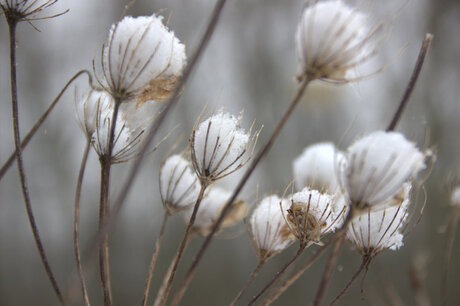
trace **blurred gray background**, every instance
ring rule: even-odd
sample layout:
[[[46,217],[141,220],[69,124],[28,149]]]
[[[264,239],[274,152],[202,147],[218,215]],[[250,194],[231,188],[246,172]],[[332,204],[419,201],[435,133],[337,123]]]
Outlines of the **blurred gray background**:
[[[435,38],[415,91],[398,129],[422,147],[434,147],[437,153],[437,161],[426,184],[427,204],[423,218],[398,252],[384,251],[373,261],[361,294],[359,281],[342,300],[341,305],[418,305],[410,277],[410,267],[418,269],[422,287],[432,305],[440,303],[441,268],[445,245],[445,224],[450,213],[448,177],[460,175],[459,155],[460,107],[460,2],[456,0],[392,0],[364,2],[364,7],[386,24],[387,37],[371,67],[387,66],[383,73],[357,84],[337,86],[317,82],[311,86],[270,153],[260,165],[243,191],[242,197],[251,205],[265,195],[281,192],[292,179],[291,161],[308,145],[320,141],[333,141],[343,150],[357,136],[385,127],[389,122],[407,83],[425,32],[433,33]],[[135,305],[140,303],[149,262],[163,213],[158,192],[158,167],[170,147],[182,136],[183,140],[179,150],[185,147],[194,122],[205,104],[237,113],[244,109],[243,126],[248,127],[253,120],[264,127],[258,146],[265,142],[296,90],[297,63],[293,36],[305,1],[234,0],[228,2],[213,38],[174,111],[161,131],[164,136],[171,127],[179,126],[159,150],[147,157],[124,206],[110,242],[113,291],[115,305]],[[55,19],[34,22],[40,33],[26,23],[19,24],[17,35],[18,76],[21,130],[24,135],[72,75],[81,69],[91,69],[91,61],[98,55],[112,23],[118,20],[127,1],[99,0],[60,0],[49,12],[71,11]],[[35,216],[51,265],[62,288],[74,269],[72,230],[75,185],[85,139],[75,119],[73,85],[24,152],[24,159]],[[0,305],[53,305],[57,302],[38,256],[24,208],[15,164],[0,183]],[[186,295],[183,305],[224,305],[229,303],[257,263],[257,258],[242,226],[224,233],[213,242]],[[207,0],[139,1],[127,13],[136,16],[160,12],[187,48],[187,55],[191,55],[203,31],[215,1]],[[4,162],[13,150],[9,80],[8,33],[4,17],[0,16],[0,161]],[[83,248],[97,228],[99,170],[96,155],[92,150],[84,184],[81,214],[81,243]],[[326,255],[277,301],[275,305],[308,305],[313,298],[325,263]],[[168,224],[151,291],[153,297],[185,230],[182,219],[174,216]],[[346,244],[324,301],[329,302],[350,278],[360,264],[360,256]],[[242,301],[248,301],[297,250],[294,246],[269,261]],[[448,305],[459,305],[460,259],[460,237],[453,250],[449,274]],[[85,269],[94,306],[102,303],[97,264]],[[112,176],[111,196],[116,195],[130,167],[130,163],[115,166]],[[176,280],[181,280],[203,238],[193,238]],[[240,174],[221,183],[231,189]],[[304,261],[318,248],[313,245],[300,260]],[[78,84],[83,87],[87,81],[83,76]],[[424,202],[424,195],[421,191],[417,201]]]

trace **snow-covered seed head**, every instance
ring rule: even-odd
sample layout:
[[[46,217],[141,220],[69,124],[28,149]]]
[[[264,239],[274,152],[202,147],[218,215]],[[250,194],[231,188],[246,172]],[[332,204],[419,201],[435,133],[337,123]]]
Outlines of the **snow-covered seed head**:
[[[306,77],[313,79],[321,79],[342,82],[347,81],[346,74],[349,70],[358,66],[370,58],[375,50],[373,39],[377,32],[377,27],[371,25],[368,16],[345,4],[340,0],[328,0],[326,1],[315,1],[305,8],[297,28],[296,37],[296,47],[300,65],[299,79]]]
[[[103,79],[100,84],[114,96],[124,101],[128,99],[136,98],[139,105],[148,100],[165,101],[169,98],[176,86],[186,62],[185,47],[167,27],[163,25],[162,16],[153,15],[136,17],[127,16],[111,27],[108,39],[102,50],[102,69]]]
[[[291,231],[301,243],[307,246],[313,243],[320,244],[321,237],[326,234],[335,230],[339,217],[335,215],[332,206],[335,205],[334,199],[331,195],[307,188],[305,188],[300,192],[298,192],[288,197],[290,204],[286,217]]]
[[[232,193],[219,187],[214,187],[207,192],[207,193],[200,204],[192,230],[196,233],[202,236],[207,236],[219,217],[225,205],[231,197]],[[245,217],[247,212],[247,205],[241,200],[237,199],[230,207],[223,221],[219,227],[219,230],[235,225]],[[185,222],[188,223],[193,211],[194,207],[193,205],[183,211],[183,217]]]
[[[343,168],[344,173],[340,177],[343,181],[344,190],[348,196],[352,206],[358,210],[370,207],[378,208],[393,202],[389,201],[401,193],[404,183],[409,182],[414,179],[418,172],[425,168],[425,155],[418,149],[414,143],[407,140],[402,134],[395,132],[389,132],[377,131],[366,136],[357,141],[348,148],[346,153],[347,161]]]
[[[196,172],[202,183],[208,184],[232,173],[242,167],[252,156],[258,133],[251,135],[252,128],[247,132],[239,126],[241,118],[235,117],[221,110],[204,121],[194,128],[191,137],[191,155],[193,164]]]
[[[452,191],[451,195],[450,202],[451,205],[460,211],[460,186],[458,186]]]
[[[93,140],[91,139],[96,129],[96,125],[97,113],[98,105],[106,102],[101,102],[101,99],[111,99],[105,92],[91,89],[87,92],[81,97],[76,97],[75,104],[75,108],[78,122],[85,135],[88,139]]]
[[[276,194],[263,198],[262,200],[253,212],[250,221],[250,231],[252,236],[252,240],[261,261],[265,261],[288,247],[295,239],[294,235],[292,234],[284,216],[286,215],[289,201],[280,199]]]
[[[116,121],[112,154],[110,159],[111,163],[121,163],[137,157],[145,139],[145,131],[157,117],[159,107],[158,102],[150,101],[138,107],[135,103],[125,103],[120,106]],[[104,91],[97,102],[96,117],[96,129],[93,135],[93,146],[100,157],[108,158],[109,150],[109,138],[112,125],[112,119],[115,106],[114,98],[109,94]]]
[[[179,155],[172,155],[162,165],[160,171],[160,193],[163,204],[168,213],[171,214],[177,211],[187,208],[195,203],[199,195],[200,185],[195,173],[191,167],[191,163]]]
[[[295,159],[293,163],[293,171],[295,179],[295,185],[297,190],[301,190],[306,187],[333,194],[337,191],[339,186],[337,178],[338,169],[338,165],[342,164],[344,159],[344,154],[336,149],[333,143],[327,142],[322,143],[318,143],[307,147],[300,156]]]
[[[42,15],[43,11],[55,4],[58,0],[0,0],[0,7],[8,20],[15,22],[24,21],[31,21],[38,20],[47,19],[59,16],[65,14],[69,10],[55,14],[46,16]]]
[[[410,199],[410,185],[406,183],[403,193],[400,198],[397,205],[386,206],[385,209],[375,210],[370,207],[366,208],[364,212],[353,218],[348,227],[346,237],[357,250],[364,256],[373,256],[386,249],[397,250],[403,245],[403,231],[406,219],[407,219]]]

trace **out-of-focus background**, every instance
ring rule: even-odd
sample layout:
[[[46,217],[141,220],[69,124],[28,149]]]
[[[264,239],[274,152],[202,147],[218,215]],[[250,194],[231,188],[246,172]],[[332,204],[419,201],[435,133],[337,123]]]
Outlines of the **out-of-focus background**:
[[[425,32],[433,33],[435,38],[411,101],[397,129],[424,148],[431,147],[437,151],[437,161],[423,191],[418,192],[418,204],[426,200],[424,216],[399,251],[384,251],[373,262],[361,290],[359,281],[342,300],[343,305],[438,305],[440,301],[442,263],[446,241],[445,225],[452,211],[449,205],[449,177],[460,177],[460,86],[460,3],[456,0],[394,0],[361,2],[362,6],[386,25],[386,38],[371,65],[386,68],[376,76],[355,84],[337,86],[317,82],[311,86],[270,153],[260,165],[243,191],[242,197],[251,205],[265,195],[282,192],[292,179],[292,161],[307,145],[322,141],[333,141],[343,150],[358,136],[387,126],[407,83]],[[206,104],[211,108],[223,107],[234,114],[244,110],[243,126],[249,126],[253,120],[264,125],[258,146],[265,142],[296,90],[295,76],[298,70],[293,36],[305,1],[235,0],[227,3],[216,31],[173,113],[162,130],[164,136],[170,128],[178,126],[166,142],[145,160],[110,240],[113,293],[115,305],[133,305],[140,303],[150,258],[163,214],[158,189],[158,167],[167,152],[179,137],[184,137],[178,151],[185,147],[194,122]],[[98,0],[61,0],[48,11],[52,14],[68,9],[68,13],[57,18],[32,23],[39,31],[26,23],[19,24],[17,35],[18,79],[21,129],[24,135],[72,75],[81,69],[91,69],[91,61],[98,56],[111,24],[117,21],[128,1]],[[85,139],[75,119],[73,85],[24,152],[24,160],[34,212],[49,260],[63,289],[75,267],[72,238],[73,206],[76,179]],[[38,256],[24,208],[16,167],[14,165],[0,183],[0,305],[53,305],[57,302]],[[220,235],[210,246],[182,305],[224,305],[229,303],[258,262],[245,231],[244,224]],[[215,0],[139,0],[128,11],[129,15],[162,14],[184,44],[190,56],[203,32]],[[0,15],[0,164],[4,162],[13,150],[9,82],[8,31],[4,17]],[[81,243],[84,247],[97,228],[99,177],[98,160],[92,150],[84,184],[81,214]],[[277,301],[275,305],[308,305],[313,298],[326,260],[326,255]],[[184,226],[181,217],[174,217],[168,224],[151,291],[154,296],[183,234]],[[360,264],[360,257],[348,244],[343,250],[324,301],[329,302],[350,278]],[[248,301],[297,250],[294,246],[269,261],[242,301]],[[453,249],[448,281],[448,305],[459,305],[460,259],[460,236]],[[90,296],[95,306],[102,303],[97,264],[85,269],[89,284]],[[129,163],[114,166],[111,194],[116,196],[130,166]],[[192,240],[178,274],[176,284],[180,280],[202,241],[198,236]],[[231,189],[240,174],[221,182],[224,187]],[[311,246],[300,261],[305,261],[318,247]],[[411,282],[411,272],[418,277],[418,283]],[[78,84],[82,88],[87,81],[82,77]],[[417,299],[422,293],[428,299]]]

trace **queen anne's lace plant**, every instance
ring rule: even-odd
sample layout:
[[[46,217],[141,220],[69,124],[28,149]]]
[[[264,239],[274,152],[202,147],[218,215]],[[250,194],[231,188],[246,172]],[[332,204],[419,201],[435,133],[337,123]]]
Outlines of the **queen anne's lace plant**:
[[[361,12],[344,4],[342,0],[330,0],[326,1],[314,1],[309,5],[304,10],[297,29],[296,36],[296,47],[301,69],[299,78],[307,77],[319,78],[327,80],[342,81],[346,81],[346,73],[351,69],[356,67],[366,61],[374,52],[375,47],[372,41],[376,33],[376,27],[371,26],[368,16]]]
[[[103,47],[102,54],[102,67],[103,79],[100,84],[115,97],[123,101],[136,97],[139,104],[149,100],[163,101],[168,99],[173,91],[186,63],[185,46],[175,37],[174,33],[168,30],[163,24],[161,16],[152,15],[136,17],[126,16],[119,22],[112,25],[107,42]]]
[[[95,90],[91,90],[79,98],[75,100],[75,105],[76,113],[79,124],[88,139],[92,140],[93,135],[96,129],[96,125],[98,105],[101,103],[101,99],[111,99],[101,91]]]
[[[0,7],[5,14],[6,14],[7,18],[11,18],[17,21],[31,21],[51,18],[56,17],[63,14],[67,12],[67,11],[52,15],[45,16],[41,13],[50,7],[55,4],[58,0],[0,0]]]
[[[241,118],[237,118],[223,111],[219,111],[201,123],[193,131],[191,137],[191,141],[192,161],[198,176],[202,182],[212,182],[228,175],[239,169],[251,158],[256,140],[258,134],[251,136],[251,130],[247,132],[239,126]]]
[[[198,197],[200,189],[200,184],[189,162],[180,155],[172,155],[163,164],[160,170],[160,193],[164,207],[169,213],[173,213],[179,210],[184,209],[194,204]]]
[[[252,236],[252,240],[261,261],[265,261],[288,247],[295,239],[284,217],[286,215],[289,202],[284,199],[280,199],[276,194],[263,198],[262,200],[253,212],[250,221],[250,229]]]
[[[312,243],[320,244],[321,237],[326,234],[335,230],[340,219],[340,215],[336,215],[334,207],[335,203],[335,198],[331,195],[307,188],[304,188],[303,190],[288,197],[290,203],[286,218],[292,232],[301,243],[307,246]]]
[[[219,187],[214,187],[208,191],[200,204],[192,230],[202,236],[207,236],[220,215],[222,210],[232,194],[232,192],[227,191]],[[226,228],[234,225],[240,221],[246,214],[247,210],[246,204],[241,200],[236,200],[230,207],[229,211],[225,216],[224,221],[220,224],[220,229]],[[183,211],[183,218],[186,223],[188,223],[192,214],[194,206],[191,206]]]
[[[298,191],[306,187],[333,194],[338,190],[338,185],[337,174],[339,173],[338,166],[343,163],[344,158],[344,154],[336,149],[333,143],[327,142],[323,143],[317,143],[306,148],[301,155],[294,160],[293,165],[293,171],[295,179],[295,185]]]
[[[391,132],[377,131],[366,136],[357,141],[348,148],[346,153],[347,161],[344,167],[344,174],[340,176],[343,180],[344,188],[353,207],[360,209],[371,207],[381,207],[390,203],[395,203],[390,199],[396,198],[401,192],[405,182],[409,182],[416,176],[419,171],[425,168],[425,155],[418,149],[414,143],[407,140],[402,134],[395,132]]]

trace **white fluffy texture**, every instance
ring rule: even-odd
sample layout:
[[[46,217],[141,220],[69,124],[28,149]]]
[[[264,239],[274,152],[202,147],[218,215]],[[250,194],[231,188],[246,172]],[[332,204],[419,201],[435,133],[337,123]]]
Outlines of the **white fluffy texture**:
[[[200,189],[200,185],[196,176],[191,167],[190,163],[180,155],[174,155],[169,157],[162,166],[160,172],[160,192],[163,203],[171,212],[185,208],[194,204],[198,197]]]
[[[451,198],[451,205],[456,207],[460,208],[460,186],[458,186],[452,191]]]
[[[335,214],[335,211],[332,206],[335,205],[334,197],[328,194],[324,193],[320,193],[319,191],[307,188],[305,188],[301,191],[296,193],[289,197],[289,200],[293,203],[302,203],[302,212],[313,216],[316,221],[320,224],[324,225],[321,230],[321,234],[325,234],[335,230],[337,226],[337,218]]]
[[[306,187],[323,191],[333,194],[337,191],[339,186],[337,178],[338,170],[338,166],[344,158],[344,154],[336,149],[333,143],[327,142],[312,145],[306,148],[305,149],[302,154],[293,161],[293,171],[295,179],[295,185],[298,191]]]
[[[223,208],[232,195],[232,192],[227,191],[219,187],[213,187],[206,195],[203,199],[198,210],[195,221],[194,226],[196,228],[208,228],[214,225],[218,218]],[[188,223],[192,214],[193,210],[193,205],[184,211],[183,218],[186,223]]]
[[[395,132],[389,132],[377,131],[362,138],[349,147],[346,153],[347,157],[347,163],[344,168],[343,182],[346,191],[353,205],[362,207],[367,206],[377,206],[393,198],[400,192],[405,182],[412,180],[419,171],[425,168],[425,156],[416,146],[413,142],[408,141],[402,134]]]
[[[239,119],[227,113],[220,111],[200,124],[194,133],[192,140],[193,151],[192,155],[198,169],[196,169],[199,175],[214,180],[229,174],[236,170],[247,161],[247,149],[250,138],[249,134],[239,127]]]
[[[289,203],[286,199],[281,199],[274,194],[263,199],[254,211],[250,220],[251,231],[253,238],[253,240],[258,250],[268,254],[268,256],[280,252],[290,245],[294,240],[294,236],[289,234],[290,232],[285,219]],[[283,216],[282,208],[285,211]]]
[[[370,255],[378,253],[385,249],[398,250],[403,244],[403,236],[401,230],[408,215],[408,210],[410,198],[410,185],[405,185],[403,198],[399,201],[402,205],[392,205],[380,210],[375,211],[370,208],[364,213],[354,218],[351,222],[347,230],[347,239],[364,255]]]
[[[83,131],[87,137],[92,137],[93,134],[96,128],[96,124],[97,112],[98,104],[101,99],[110,99],[106,93],[102,91],[90,90],[81,97],[77,98],[75,107],[78,121]]]
[[[368,25],[368,19],[366,15],[346,5],[340,0],[325,1],[317,2],[306,7],[303,13],[298,26],[296,34],[296,47],[298,56],[301,66],[301,76],[306,72],[319,72],[321,78],[334,79],[343,79],[347,71],[366,60],[373,50],[369,40],[370,29]]]
[[[162,16],[153,15],[136,17],[126,16],[121,21],[116,24],[112,25],[107,43],[104,47],[102,60],[104,73],[107,84],[111,91],[116,92],[125,92],[131,94],[147,87],[152,80],[159,77],[170,77],[180,75],[183,68],[186,62],[185,50],[185,46],[175,37],[174,33],[164,26],[162,22]]]

